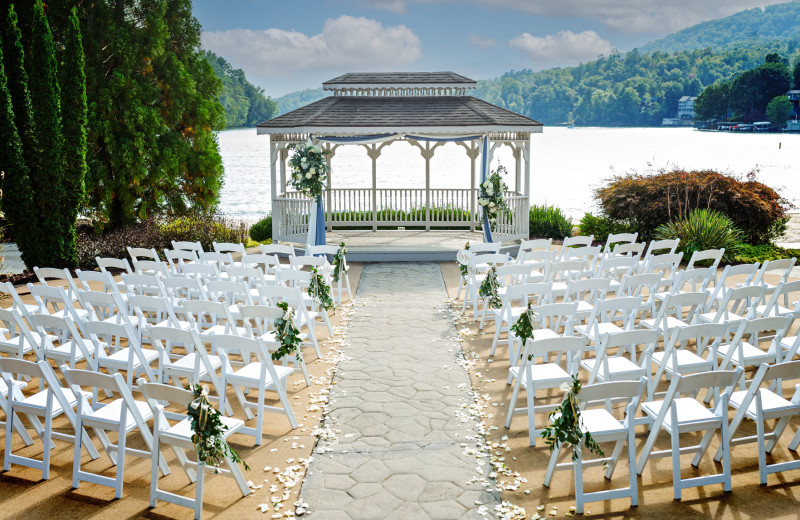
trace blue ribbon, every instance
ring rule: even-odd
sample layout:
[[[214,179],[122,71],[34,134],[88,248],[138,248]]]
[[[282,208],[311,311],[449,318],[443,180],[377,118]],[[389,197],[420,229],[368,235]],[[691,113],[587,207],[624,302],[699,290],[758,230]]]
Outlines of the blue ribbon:
[[[323,200],[321,196],[317,198],[317,210],[316,219],[317,223],[316,227],[316,231],[314,239],[314,245],[326,245],[325,216],[323,205]]]

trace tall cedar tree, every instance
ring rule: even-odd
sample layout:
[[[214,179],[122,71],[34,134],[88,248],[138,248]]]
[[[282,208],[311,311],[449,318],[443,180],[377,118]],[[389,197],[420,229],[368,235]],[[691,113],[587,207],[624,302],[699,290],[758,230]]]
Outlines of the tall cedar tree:
[[[88,207],[98,220],[107,222],[110,227],[120,227],[157,212],[213,209],[217,203],[222,182],[223,169],[214,132],[224,126],[224,115],[218,97],[220,83],[200,53],[200,26],[191,14],[191,3],[187,0],[115,0],[111,2],[86,3],[83,7],[87,86],[89,105],[89,144],[86,186]]]
[[[38,219],[32,196],[33,192],[22,152],[22,143],[15,126],[11,95],[8,88],[3,61],[3,49],[0,45],[0,164],[3,170],[3,209],[10,221],[18,223],[30,223],[23,232],[18,232],[16,240],[24,261],[28,266],[38,263],[41,258],[41,244],[37,226]]]
[[[60,71],[62,128],[63,132],[63,189],[61,209],[61,222],[63,226],[64,242],[64,258],[72,265],[77,265],[77,251],[75,241],[75,223],[84,195],[84,181],[86,169],[86,157],[87,137],[86,133],[87,111],[86,90],[84,68],[84,56],[77,10],[73,8],[69,16],[64,48],[62,66]]]
[[[57,68],[51,31],[41,2],[37,2],[34,8],[30,72],[30,87],[34,126],[39,145],[35,167],[31,167],[31,178],[35,196],[36,207],[41,219],[41,242],[49,260],[47,266],[60,267],[69,265],[69,259],[65,257],[63,238],[62,234],[61,207],[63,200],[62,180],[63,175],[61,121],[60,110],[60,91],[57,79]]]
[[[6,74],[10,105],[8,109],[14,123],[13,128],[4,123],[1,124],[8,134],[3,136],[1,146],[7,147],[2,151],[4,159],[1,163],[5,172],[3,183],[3,209],[12,227],[11,232],[19,248],[26,266],[44,265],[43,248],[41,242],[41,232],[39,215],[35,205],[34,194],[31,184],[31,166],[35,164],[38,147],[33,126],[32,108],[28,86],[28,78],[24,64],[24,55],[16,13],[13,8],[9,8],[5,13],[2,25],[2,49],[4,58],[3,63]],[[15,223],[19,228],[20,232],[16,234]]]

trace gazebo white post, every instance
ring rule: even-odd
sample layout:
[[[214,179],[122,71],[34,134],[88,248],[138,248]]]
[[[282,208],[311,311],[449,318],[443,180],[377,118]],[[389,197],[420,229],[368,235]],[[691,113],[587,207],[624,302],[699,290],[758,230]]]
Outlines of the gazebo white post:
[[[522,149],[519,142],[512,145],[513,155],[515,159],[515,193],[522,193],[522,185],[521,181],[522,173]]]
[[[426,200],[425,221],[426,219],[426,231],[430,231],[430,162],[431,154],[430,141],[425,141],[425,150],[422,152],[425,159],[425,178]]]
[[[281,236],[280,229],[280,219],[281,212],[277,205],[276,165],[277,157],[277,145],[273,140],[273,136],[269,135],[269,153],[271,182],[271,211],[273,216],[272,223],[272,236],[277,239]]]
[[[378,144],[372,144],[370,145],[366,145],[367,153],[371,160],[372,170],[372,210],[373,232],[377,232],[377,160],[380,154],[382,147],[379,147]]]
[[[279,152],[280,158],[280,186],[281,192],[285,192],[287,184],[286,179],[286,163],[288,159],[288,149],[282,146]]]
[[[332,169],[331,165],[332,159],[335,154],[335,150],[338,145],[332,147],[330,143],[328,143],[324,146],[329,153],[324,156],[328,167],[327,185],[326,208],[325,207],[326,215],[326,226],[328,231],[332,231]]]
[[[530,207],[530,157],[531,147],[530,138],[523,143],[523,154],[525,161],[525,168],[524,173],[525,177],[524,194],[527,199],[528,197],[528,204]]]

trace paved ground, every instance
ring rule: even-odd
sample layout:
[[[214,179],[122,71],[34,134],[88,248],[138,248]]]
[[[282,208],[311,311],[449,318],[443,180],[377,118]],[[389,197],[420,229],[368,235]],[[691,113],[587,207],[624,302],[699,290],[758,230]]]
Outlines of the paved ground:
[[[500,499],[497,494],[486,492],[476,476],[480,470],[482,481],[489,472],[488,466],[473,455],[464,454],[467,441],[473,446],[475,422],[462,411],[471,404],[469,376],[457,362],[461,348],[448,339],[457,334],[451,321],[434,308],[448,298],[439,266],[434,263],[406,264],[366,264],[355,303],[356,314],[349,326],[350,345],[344,351],[348,359],[341,362],[330,397],[326,426],[338,432],[328,442],[320,441],[301,492],[302,500],[308,503],[314,518],[335,519],[483,518],[487,510],[493,512]]]

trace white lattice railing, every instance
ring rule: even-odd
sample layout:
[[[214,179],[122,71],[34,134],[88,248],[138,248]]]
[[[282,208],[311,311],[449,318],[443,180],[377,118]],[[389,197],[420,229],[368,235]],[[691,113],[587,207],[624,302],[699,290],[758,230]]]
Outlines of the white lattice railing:
[[[349,228],[371,229],[401,227],[420,229],[479,229],[481,225],[477,201],[478,190],[466,189],[404,189],[338,188],[326,191],[323,197],[325,204],[327,228],[331,230]],[[274,236],[276,240],[303,242],[308,230],[308,215],[311,210],[311,201],[298,192],[288,192],[273,200]],[[527,238],[528,222],[528,198],[516,192],[506,192],[504,196],[511,212],[502,212],[499,216],[495,234],[497,240],[512,240]]]

